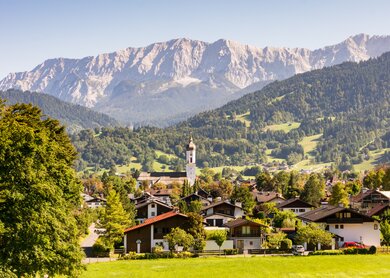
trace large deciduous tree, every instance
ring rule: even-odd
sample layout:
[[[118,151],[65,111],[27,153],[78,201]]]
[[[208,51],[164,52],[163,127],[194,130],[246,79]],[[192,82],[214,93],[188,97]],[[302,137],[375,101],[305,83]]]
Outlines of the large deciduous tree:
[[[337,182],[332,188],[332,194],[329,200],[329,203],[332,205],[336,206],[340,204],[341,204],[345,207],[347,207],[349,204],[349,198],[347,190],[344,184],[340,182]]]
[[[79,246],[78,232],[74,212],[80,205],[81,184],[77,179],[72,167],[77,154],[68,137],[63,126],[57,121],[43,116],[38,108],[31,105],[19,104],[6,107],[0,103],[0,227],[0,265],[12,271],[18,276],[34,276],[47,274],[51,276],[58,274],[69,276],[77,276],[82,269],[81,260],[83,256]]]

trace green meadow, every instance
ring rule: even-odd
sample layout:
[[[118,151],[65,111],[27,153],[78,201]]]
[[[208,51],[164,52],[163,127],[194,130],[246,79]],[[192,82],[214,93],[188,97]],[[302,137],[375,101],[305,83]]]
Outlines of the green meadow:
[[[234,257],[236,258],[215,257],[184,259],[169,259],[149,260],[127,261],[119,261],[103,263],[95,263],[87,265],[87,269],[81,277],[89,278],[110,277],[158,277],[162,278],[167,277],[173,277],[177,278],[182,277],[254,277],[390,277],[390,255],[335,255],[337,256],[281,257],[263,257],[259,256],[253,257]]]

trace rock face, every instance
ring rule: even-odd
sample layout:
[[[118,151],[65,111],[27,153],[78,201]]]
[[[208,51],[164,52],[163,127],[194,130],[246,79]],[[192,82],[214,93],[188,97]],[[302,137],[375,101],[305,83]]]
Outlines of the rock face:
[[[63,100],[83,105],[108,114],[126,123],[166,125],[186,118],[196,113],[217,107],[248,92],[258,89],[273,80],[284,79],[296,74],[348,61],[360,61],[378,56],[390,49],[390,36],[370,36],[361,34],[349,38],[339,44],[318,49],[314,51],[302,48],[260,48],[240,44],[236,42],[222,39],[212,43],[186,39],[179,39],[157,43],[141,48],[129,48],[115,52],[81,59],[69,59],[61,58],[47,60],[30,71],[10,74],[0,81],[0,91],[11,88],[41,92],[53,95]]]

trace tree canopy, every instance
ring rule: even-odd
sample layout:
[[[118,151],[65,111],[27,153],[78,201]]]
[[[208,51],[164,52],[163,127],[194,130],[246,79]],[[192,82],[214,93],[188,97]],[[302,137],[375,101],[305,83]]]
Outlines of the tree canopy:
[[[19,276],[51,275],[60,274],[70,276],[77,276],[82,268],[81,261],[83,256],[79,244],[78,231],[73,212],[80,207],[81,184],[76,177],[73,165],[77,154],[68,137],[63,126],[57,121],[44,116],[39,109],[31,105],[18,104],[7,107],[0,104],[0,228],[0,264]]]

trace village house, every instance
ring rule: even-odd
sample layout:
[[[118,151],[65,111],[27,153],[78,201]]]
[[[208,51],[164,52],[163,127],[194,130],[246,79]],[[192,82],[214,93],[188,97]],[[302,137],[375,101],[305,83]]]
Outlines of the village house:
[[[240,218],[242,219],[236,219],[223,225],[229,229],[229,239],[233,240],[233,246],[238,249],[239,253],[241,253],[245,250],[261,249],[262,244],[265,239],[265,230],[266,226],[256,222]]]
[[[106,205],[106,200],[103,198],[97,197],[93,197],[84,202],[87,204],[88,208],[92,208],[93,209],[101,207]]]
[[[368,191],[363,191],[356,196],[351,197],[351,207],[358,210],[362,212],[366,212],[370,210],[379,204],[389,204],[390,202],[390,191],[370,190],[366,190]]]
[[[213,226],[222,227],[226,223],[237,218],[241,218],[244,214],[244,212],[242,208],[241,203],[237,202],[233,204],[226,200],[224,201],[219,201],[211,204],[203,208],[201,212],[203,214],[204,218],[208,225]]]
[[[172,205],[171,198],[172,193],[173,195],[173,189],[150,189],[146,192],[148,193],[156,199],[169,205]]]
[[[169,211],[169,212],[147,219],[141,224],[125,229],[124,234],[124,239],[125,253],[132,252],[143,253],[147,253],[152,252],[152,248],[156,246],[161,246],[167,251],[169,250],[168,243],[164,240],[164,236],[170,232],[174,228],[179,227],[185,230],[187,229],[187,223],[188,217],[185,215],[175,211]]]
[[[321,207],[307,212],[298,216],[304,223],[313,222],[323,224],[325,225],[325,229],[335,235],[339,247],[343,247],[344,242],[354,241],[352,242],[359,242],[369,246],[373,245],[376,246],[380,246],[380,233],[378,221],[366,215],[349,208],[332,206],[328,205],[328,206]]]
[[[137,220],[142,223],[143,223],[145,219],[151,218],[173,210],[173,207],[159,200],[154,198],[151,198],[143,202],[136,204],[135,207],[137,212],[135,218]]]
[[[198,194],[200,193],[196,192],[182,198],[181,200],[182,200],[189,206],[192,201],[199,201],[204,207],[209,205],[211,204],[211,200],[200,195]]]
[[[297,215],[300,215],[309,211],[313,209],[315,207],[314,206],[308,203],[303,201],[298,198],[293,198],[280,203],[276,206],[279,210],[284,211],[288,210],[293,212]]]
[[[276,204],[276,205],[281,203],[285,201],[285,198],[280,194],[276,192],[267,192],[259,191],[256,189],[251,192],[253,197],[257,204],[258,205],[265,204],[263,203],[268,203],[272,202]]]

